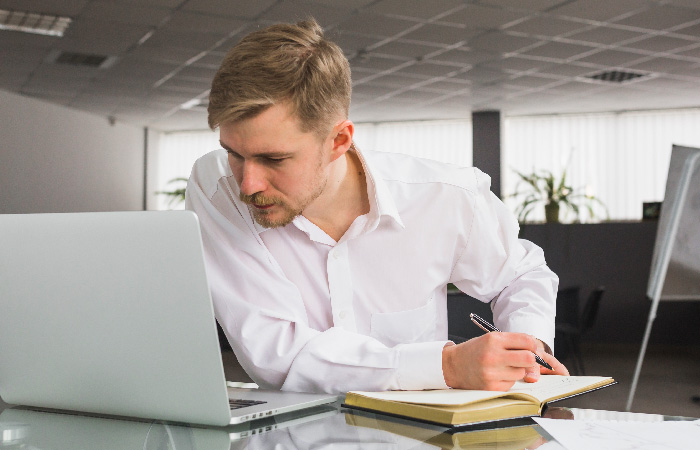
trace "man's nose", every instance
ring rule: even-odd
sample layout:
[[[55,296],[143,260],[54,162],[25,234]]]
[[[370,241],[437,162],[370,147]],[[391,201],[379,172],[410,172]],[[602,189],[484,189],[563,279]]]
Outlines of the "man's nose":
[[[240,187],[241,193],[248,195],[252,195],[256,193],[264,191],[266,187],[266,184],[264,176],[264,171],[257,165],[246,161],[243,166]]]

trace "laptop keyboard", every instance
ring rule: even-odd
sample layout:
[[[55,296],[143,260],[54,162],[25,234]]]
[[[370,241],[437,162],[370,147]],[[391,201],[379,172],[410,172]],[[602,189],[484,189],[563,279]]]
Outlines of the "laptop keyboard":
[[[230,410],[231,409],[238,409],[250,406],[258,405],[268,403],[264,401],[249,400],[239,399],[229,399]]]

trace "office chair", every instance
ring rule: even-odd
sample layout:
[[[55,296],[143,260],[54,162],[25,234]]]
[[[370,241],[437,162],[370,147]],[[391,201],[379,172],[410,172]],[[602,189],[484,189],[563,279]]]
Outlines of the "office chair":
[[[569,351],[572,355],[572,373],[578,375],[585,375],[585,370],[580,345],[582,335],[594,325],[600,302],[605,291],[605,287],[601,286],[594,289],[590,294],[580,314],[578,311],[578,293],[579,287],[569,288],[569,290],[562,290],[558,293],[557,302],[557,319],[555,325],[555,331],[560,341],[564,343],[565,349],[562,359],[567,358]],[[561,306],[564,314],[561,320],[559,314]]]

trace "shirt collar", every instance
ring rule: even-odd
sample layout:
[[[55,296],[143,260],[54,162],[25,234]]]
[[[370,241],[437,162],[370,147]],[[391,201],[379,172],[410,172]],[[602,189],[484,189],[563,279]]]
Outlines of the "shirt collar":
[[[374,169],[363,153],[353,144],[353,148],[361,162],[366,175],[367,191],[370,204],[370,222],[373,218],[378,222],[383,217],[388,217],[394,220],[397,224],[403,228],[405,227],[393,197],[383,178],[379,177]],[[372,152],[367,152],[369,156]]]

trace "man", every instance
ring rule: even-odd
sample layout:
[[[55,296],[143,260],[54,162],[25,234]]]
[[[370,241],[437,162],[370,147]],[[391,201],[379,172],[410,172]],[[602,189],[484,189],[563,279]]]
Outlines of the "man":
[[[348,118],[351,88],[349,63],[339,48],[324,38],[321,28],[312,20],[293,25],[279,24],[249,34],[228,53],[213,81],[208,112],[210,128],[220,128],[221,150],[206,155],[195,163],[187,190],[187,207],[199,215],[215,312],[243,368],[261,387],[300,391],[344,392],[350,390],[423,389],[445,387],[506,390],[517,380],[536,381],[541,373],[553,373],[536,365],[534,351],[553,366],[556,373],[567,374],[566,369],[544,349],[553,345],[554,300],[558,279],[546,266],[541,250],[529,242],[517,240],[518,223],[489,189],[489,178],[476,169],[456,167],[400,155],[362,152],[352,145],[354,126]],[[507,333],[489,333],[456,346],[447,340],[446,285],[451,282],[480,301],[491,302],[496,325]]]

